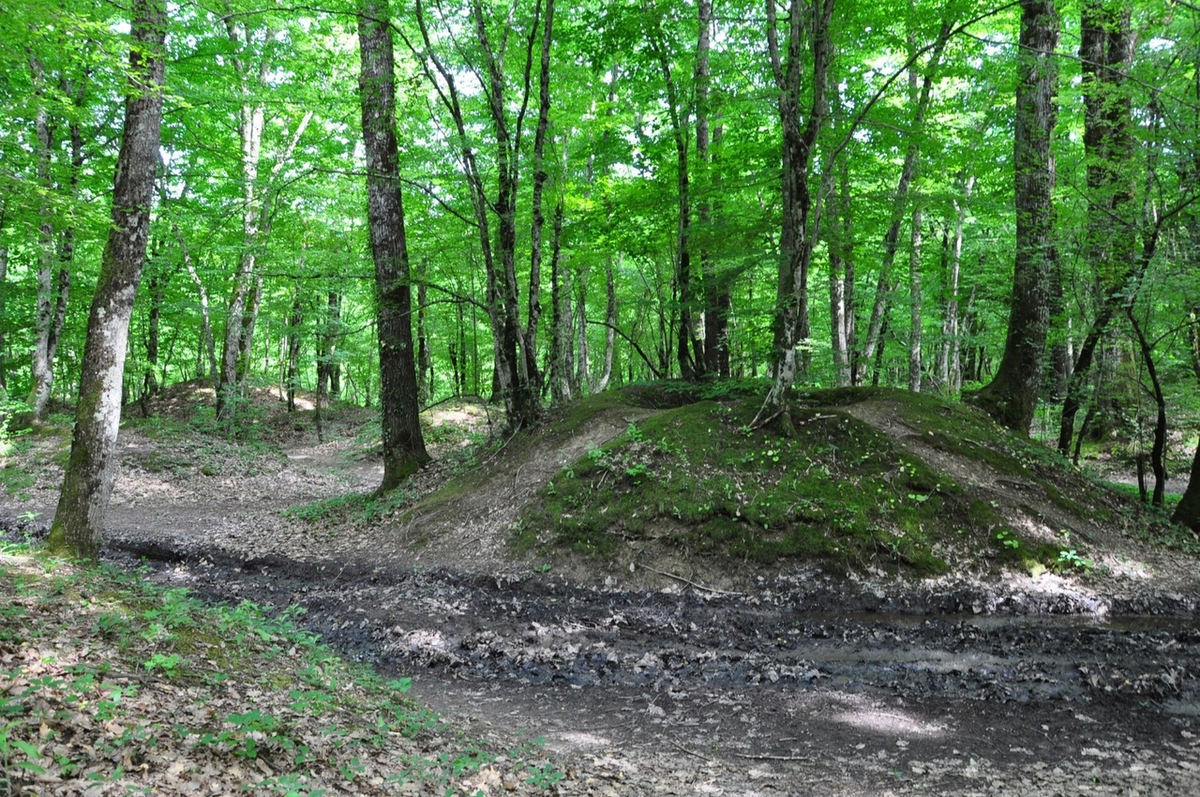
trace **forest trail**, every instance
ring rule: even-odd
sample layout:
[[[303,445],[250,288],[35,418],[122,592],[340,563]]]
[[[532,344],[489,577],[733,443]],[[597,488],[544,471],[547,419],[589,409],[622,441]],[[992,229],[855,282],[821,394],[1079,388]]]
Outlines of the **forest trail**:
[[[476,731],[518,744],[541,738],[565,768],[558,794],[1036,795],[1110,792],[1176,795],[1200,793],[1200,635],[1193,592],[1154,594],[1123,604],[1065,576],[1009,577],[990,584],[952,576],[911,585],[859,576],[843,579],[809,566],[762,576],[755,587],[724,595],[648,571],[622,585],[580,581],[575,570],[502,557],[506,529],[521,503],[558,471],[653,411],[607,408],[562,435],[522,450],[514,440],[470,488],[428,515],[326,528],[296,517],[296,507],[374,488],[381,471],[348,435],[319,445],[307,437],[252,455],[202,439],[163,440],[143,429],[122,432],[123,469],[109,518],[110,559],[132,567],[144,557],[154,580],[187,587],[208,598],[304,607],[306,623],[347,654],[414,679],[413,696]],[[23,511],[52,511],[54,474],[47,468],[22,503],[5,498],[0,517],[8,528],[45,526],[44,520],[21,521]],[[885,405],[863,404],[855,411],[897,440],[924,445]],[[1130,619],[1097,614],[1108,607],[1139,607],[1160,614]],[[441,451],[442,468],[453,470],[455,439]],[[453,474],[433,468],[421,477],[441,484]]]

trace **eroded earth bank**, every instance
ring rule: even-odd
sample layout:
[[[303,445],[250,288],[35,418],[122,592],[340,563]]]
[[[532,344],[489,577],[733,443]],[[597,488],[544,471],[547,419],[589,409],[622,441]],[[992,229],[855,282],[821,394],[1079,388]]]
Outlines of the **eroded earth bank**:
[[[316,524],[296,507],[374,487],[378,469],[347,437],[320,444],[297,431],[276,454],[221,453],[202,437],[166,440],[137,427],[122,432],[123,470],[109,521],[108,559],[212,599],[304,607],[306,623],[347,654],[414,678],[414,696],[479,733],[516,741],[543,739],[565,776],[546,790],[566,794],[997,794],[1200,794],[1200,644],[1193,557],[1101,541],[1097,529],[1078,528],[1098,565],[1083,573],[1016,567],[985,572],[957,566],[937,575],[912,578],[871,563],[849,572],[828,559],[780,559],[768,566],[717,558],[698,564],[671,551],[672,540],[636,538],[624,553],[604,560],[557,556],[540,546],[511,555],[512,524],[562,468],[621,437],[632,423],[646,423],[652,408],[605,408],[543,446],[495,453],[471,491],[376,521]],[[44,529],[54,498],[54,448],[42,440],[43,469],[21,495],[4,498],[0,519],[10,535],[37,537]],[[430,492],[453,476],[457,439],[449,439],[422,491]],[[855,411],[883,430],[898,414],[860,405]],[[1025,504],[1038,503],[1031,486],[994,479],[990,489],[1025,494]],[[930,445],[918,435],[907,446]]]

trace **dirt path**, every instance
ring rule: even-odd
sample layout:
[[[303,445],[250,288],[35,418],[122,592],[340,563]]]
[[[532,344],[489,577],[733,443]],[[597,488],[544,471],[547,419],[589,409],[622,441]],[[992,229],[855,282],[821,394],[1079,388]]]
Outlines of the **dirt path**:
[[[778,584],[751,597],[581,589],[540,574],[513,582],[436,570],[395,572],[296,564],[285,560],[217,563],[202,561],[159,563],[156,578],[214,598],[302,606],[312,627],[349,654],[415,679],[414,696],[482,731],[519,741],[542,737],[572,773],[568,793],[663,794],[1076,794],[1093,793],[1194,794],[1200,787],[1200,685],[1194,663],[1200,655],[1200,629],[1190,620],[1136,618],[1104,623],[1093,618],[871,613],[869,593],[851,597],[853,613],[827,611],[845,588],[814,575],[809,583]],[[974,600],[966,593],[947,594],[943,601]]]
[[[498,560],[465,570],[438,566],[437,557],[405,558],[392,528],[348,529],[330,535],[287,516],[283,508],[375,486],[378,466],[348,457],[345,444],[304,445],[241,473],[218,471],[205,479],[138,467],[141,441],[134,436],[110,516],[110,557],[129,566],[146,557],[157,581],[187,586],[210,598],[304,607],[308,624],[347,654],[414,678],[414,696],[474,729],[519,743],[541,738],[564,764],[559,794],[1027,795],[1096,794],[1192,795],[1200,792],[1200,641],[1194,595],[1160,595],[1138,601],[1109,596],[1057,577],[983,584],[949,578],[916,586],[837,579],[816,570],[799,570],[736,594],[715,594],[668,578],[657,591],[572,584],[565,575]],[[51,477],[24,502],[0,504],[0,527],[44,529],[46,515],[30,524],[19,516],[52,507]],[[479,508],[494,515],[511,510],[513,496],[492,489]],[[597,421],[583,446],[621,431],[622,417]],[[1150,611],[1155,616],[1113,617],[1127,611]],[[453,530],[446,529],[439,544],[453,544]],[[370,555],[387,543],[387,557]]]

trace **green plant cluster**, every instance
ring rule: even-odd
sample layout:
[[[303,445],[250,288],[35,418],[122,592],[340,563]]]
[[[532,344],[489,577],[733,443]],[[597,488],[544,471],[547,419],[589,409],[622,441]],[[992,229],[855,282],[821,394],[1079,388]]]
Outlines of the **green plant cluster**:
[[[545,491],[540,505],[527,512],[519,526],[517,545],[534,546],[539,530],[550,529],[551,544],[608,557],[623,543],[655,539],[700,554],[771,563],[783,557],[817,558],[844,569],[873,564],[925,574],[943,572],[947,565],[937,552],[938,541],[958,505],[960,487],[896,447],[888,438],[838,408],[805,407],[794,412],[795,437],[747,428],[760,402],[756,396],[720,402],[704,400],[659,413],[604,446],[594,449],[557,475]]]
[[[1061,532],[1059,542],[1032,541],[1009,528],[999,528],[992,534],[991,542],[999,557],[1004,562],[1021,566],[1033,574],[1047,570],[1059,573],[1087,574],[1093,572],[1095,565],[1093,561],[1071,544],[1069,532]]]
[[[163,589],[111,570],[83,571],[12,548],[0,557],[0,650],[6,652],[0,671],[0,794],[23,793],[33,778],[46,775],[68,782],[141,790],[139,775],[166,761],[181,761],[195,774],[210,766],[222,772],[243,761],[254,778],[240,785],[263,792],[296,795],[324,793],[314,782],[351,792],[362,791],[367,773],[380,778],[380,759],[388,756],[391,788],[414,781],[427,790],[443,790],[497,758],[490,746],[455,735],[438,717],[408,700],[409,680],[383,678],[367,667],[345,662],[294,623],[299,612],[269,613],[251,603],[206,607],[182,589]],[[141,708],[166,702],[173,708],[143,717]],[[538,769],[529,778],[550,776]],[[98,729],[80,736],[80,727]]]
[[[167,447],[157,446],[124,454],[134,466],[149,473],[173,474],[180,477],[255,476],[267,469],[281,464],[287,459],[278,446],[250,435],[235,439],[226,436],[216,423],[212,408],[198,407],[192,417],[185,421],[163,416],[131,417],[125,421],[125,425],[152,440],[170,443]]]
[[[0,484],[7,494],[21,496],[36,480],[35,475],[18,466],[16,457],[9,459],[10,455],[20,453],[28,447],[28,429],[17,429],[14,420],[29,409],[25,403],[4,397],[0,393]]]
[[[401,487],[381,496],[371,493],[351,493],[291,507],[284,512],[287,516],[310,523],[338,524],[347,523],[356,526],[366,526],[386,520],[409,505],[417,496],[416,492]]]

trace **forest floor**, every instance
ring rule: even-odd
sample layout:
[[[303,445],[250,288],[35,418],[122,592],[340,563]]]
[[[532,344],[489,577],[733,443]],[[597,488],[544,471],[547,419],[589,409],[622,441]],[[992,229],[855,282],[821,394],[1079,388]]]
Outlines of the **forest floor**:
[[[264,400],[252,443],[230,442],[183,426],[206,397],[178,389],[160,401],[152,418],[128,422],[120,438],[122,469],[109,514],[106,559],[121,565],[148,564],[151,579],[213,599],[305,608],[304,623],[345,654],[414,681],[411,696],[475,733],[516,746],[540,739],[563,777],[555,785],[496,784],[495,793],[803,795],[1192,795],[1200,791],[1200,559],[1155,545],[1094,518],[1056,518],[1029,483],[981,476],[988,468],[933,449],[881,402],[852,406],[855,417],[985,490],[998,507],[1022,506],[1055,527],[1067,524],[1089,543],[1087,569],[976,567],[956,558],[945,575],[916,579],[869,564],[848,573],[808,560],[753,561],[688,557],[660,540],[601,562],[536,546],[512,554],[512,528],[562,470],[655,415],[654,408],[608,405],[536,440],[506,444],[475,463],[472,446],[489,430],[487,411],[470,405],[436,408],[425,417],[436,463],[418,476],[403,507],[365,500],[382,473],[371,447],[370,413],[343,410],[326,419],[327,442],[316,442],[309,414],[288,415]],[[64,434],[41,433],[25,446],[17,469],[32,477],[0,497],[0,528],[37,538],[49,524],[67,443]],[[468,484],[438,501],[415,501],[432,494],[466,478]]]

